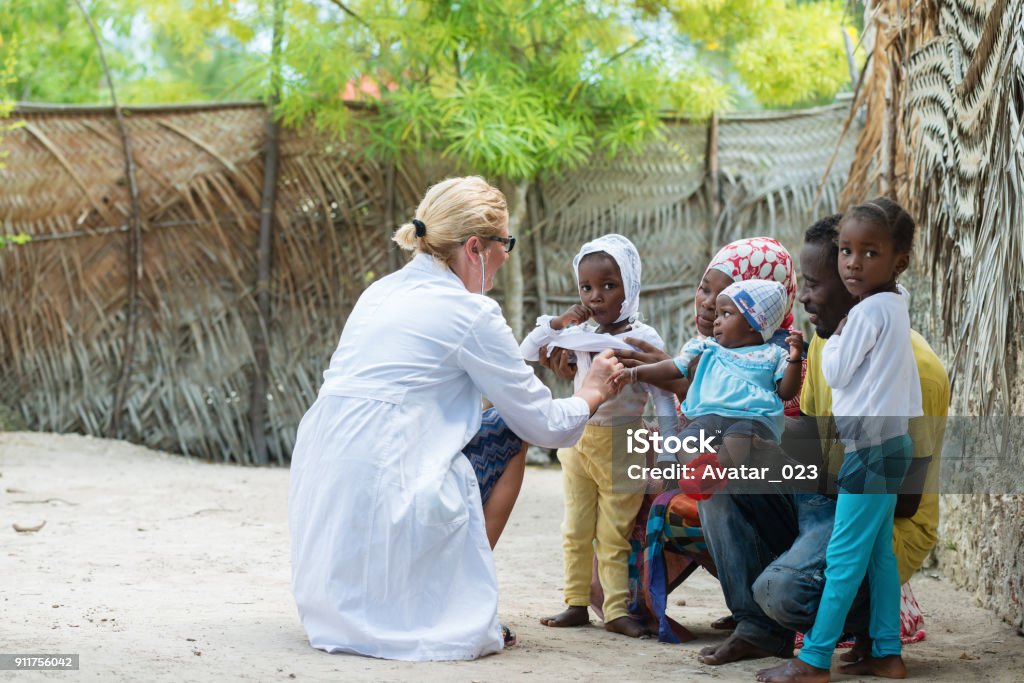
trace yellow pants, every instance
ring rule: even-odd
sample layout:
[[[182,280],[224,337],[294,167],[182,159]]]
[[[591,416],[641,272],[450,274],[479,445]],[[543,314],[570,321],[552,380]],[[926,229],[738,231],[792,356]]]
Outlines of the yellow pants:
[[[629,480],[627,469],[630,464],[644,464],[644,456],[618,454],[613,459],[613,431],[619,431],[620,449],[625,445],[624,429],[642,426],[638,423],[614,428],[588,425],[576,446],[558,450],[558,456],[562,466],[565,501],[565,516],[562,524],[565,579],[565,602],[571,606],[589,606],[593,556],[596,549],[598,561],[598,575],[604,594],[603,612],[606,623],[628,614],[628,561],[630,550],[629,537],[643,499],[643,481]]]

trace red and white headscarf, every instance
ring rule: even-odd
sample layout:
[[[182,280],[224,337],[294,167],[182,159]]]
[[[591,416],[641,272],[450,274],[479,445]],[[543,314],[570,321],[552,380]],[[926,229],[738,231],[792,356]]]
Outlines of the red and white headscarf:
[[[720,249],[711,260],[704,274],[713,269],[724,273],[735,282],[757,279],[776,281],[786,289],[787,299],[784,316],[780,328],[787,329],[793,325],[792,307],[796,298],[797,284],[793,258],[782,244],[770,237],[754,237],[737,240]]]

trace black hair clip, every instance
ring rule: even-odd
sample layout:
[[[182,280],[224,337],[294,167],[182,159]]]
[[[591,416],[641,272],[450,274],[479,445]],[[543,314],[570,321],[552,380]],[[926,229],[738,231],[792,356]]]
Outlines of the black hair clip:
[[[426,233],[426,226],[421,220],[413,218],[412,223],[415,228],[415,235],[420,238],[424,237]]]

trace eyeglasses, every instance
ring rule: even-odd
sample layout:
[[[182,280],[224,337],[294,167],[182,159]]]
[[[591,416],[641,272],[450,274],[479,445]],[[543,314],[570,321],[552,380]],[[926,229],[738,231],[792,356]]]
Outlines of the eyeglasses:
[[[512,251],[516,243],[516,238],[511,236],[507,237],[494,236],[478,237],[480,239],[485,239],[491,241],[499,242],[503,244],[505,253],[508,253]],[[464,244],[469,240],[464,240],[459,244]]]
[[[497,236],[488,236],[486,239],[493,241],[502,243],[504,247],[504,251],[508,253],[512,251],[516,243],[516,238],[510,235],[508,238]]]

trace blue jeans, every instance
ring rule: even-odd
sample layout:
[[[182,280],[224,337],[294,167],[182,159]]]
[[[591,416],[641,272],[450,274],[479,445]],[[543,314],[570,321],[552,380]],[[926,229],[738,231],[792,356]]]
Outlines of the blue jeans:
[[[825,582],[826,553],[835,517],[836,501],[817,494],[746,494],[723,491],[700,503],[700,512],[705,539],[715,564],[727,604],[737,622],[736,636],[778,656],[791,656],[795,631],[808,632],[814,623]],[[867,590],[862,586],[847,621],[846,630],[860,634],[867,629]]]

